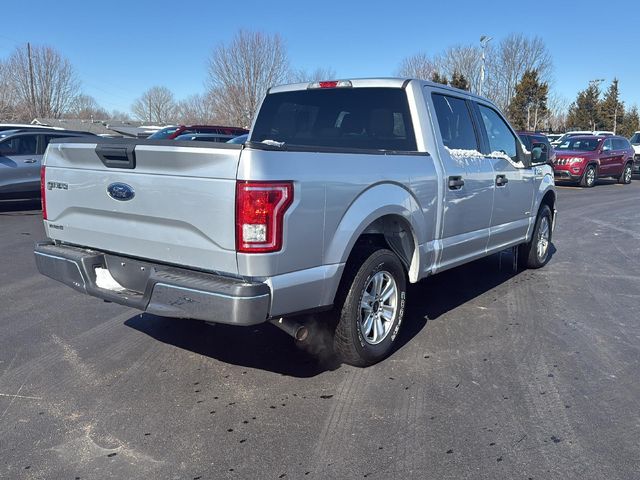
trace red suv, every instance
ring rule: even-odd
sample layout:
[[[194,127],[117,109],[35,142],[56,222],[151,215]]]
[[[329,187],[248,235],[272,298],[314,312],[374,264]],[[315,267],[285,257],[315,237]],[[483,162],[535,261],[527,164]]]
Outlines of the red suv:
[[[149,139],[174,139],[180,135],[191,134],[211,134],[226,135],[231,138],[248,133],[247,129],[236,127],[219,126],[197,125],[191,125],[187,126],[183,125],[171,126],[163,128],[150,136]]]
[[[557,180],[566,180],[578,183],[584,187],[592,187],[598,178],[607,177],[614,177],[621,183],[628,185],[631,181],[634,151],[627,139],[619,136],[577,136],[566,139],[562,144],[555,147],[556,159],[553,163],[554,175]]]

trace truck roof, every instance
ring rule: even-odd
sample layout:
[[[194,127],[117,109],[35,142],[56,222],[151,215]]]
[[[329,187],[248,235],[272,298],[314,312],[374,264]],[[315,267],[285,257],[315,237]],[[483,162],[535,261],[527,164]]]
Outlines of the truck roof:
[[[489,101],[485,98],[477,95],[465,90],[458,89],[454,87],[426,80],[406,77],[374,77],[370,78],[363,78],[345,79],[327,80],[327,82],[332,81],[346,81],[351,82],[352,88],[403,88],[411,81],[464,94],[485,101]],[[284,92],[306,90],[313,84],[317,84],[321,82],[313,81],[311,82],[306,82],[280,85],[270,88],[267,93],[279,93]]]

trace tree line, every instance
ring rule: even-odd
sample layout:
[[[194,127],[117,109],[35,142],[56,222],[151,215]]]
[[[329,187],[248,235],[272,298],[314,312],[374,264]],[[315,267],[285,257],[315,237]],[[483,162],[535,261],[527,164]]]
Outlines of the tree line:
[[[270,86],[284,83],[312,81],[335,78],[335,72],[328,68],[318,68],[311,72],[294,68],[289,60],[285,44],[281,36],[240,30],[228,43],[220,43],[209,54],[203,92],[178,100],[167,86],[156,85],[144,92],[130,107],[130,112],[106,111],[90,96],[82,93],[81,84],[71,63],[53,48],[44,46],[20,46],[5,60],[0,62],[0,121],[29,121],[35,118],[73,118],[103,120],[135,118],[145,122],[160,124],[175,123],[217,123],[249,127],[262,98]],[[456,45],[432,55],[418,53],[402,59],[396,73],[401,76],[426,79],[487,96],[505,113],[516,128],[530,130],[562,131],[566,129],[611,130],[627,136],[640,128],[637,106],[627,107],[620,99],[619,81],[615,78],[604,93],[600,89],[600,81],[592,81],[571,103],[555,94],[551,90],[553,69],[551,55],[541,38],[511,34],[486,46],[483,81],[481,47],[476,45]]]

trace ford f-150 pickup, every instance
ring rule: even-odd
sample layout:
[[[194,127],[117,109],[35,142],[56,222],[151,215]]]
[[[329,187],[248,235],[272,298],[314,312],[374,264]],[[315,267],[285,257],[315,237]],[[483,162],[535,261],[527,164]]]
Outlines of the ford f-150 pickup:
[[[301,340],[307,332],[297,319],[302,313],[334,309],[333,346],[338,357],[350,364],[366,366],[385,358],[392,350],[406,309],[406,284],[513,246],[524,268],[539,268],[548,261],[556,211],[556,196],[552,169],[547,163],[545,146],[533,145],[529,153],[495,105],[488,100],[454,88],[415,79],[357,79],[287,85],[271,88],[265,96],[245,145],[199,143],[161,140],[75,139],[49,145],[41,172],[44,226],[48,240],[36,244],[35,257],[40,272],[84,293],[159,315],[238,325],[252,325],[271,321]]]

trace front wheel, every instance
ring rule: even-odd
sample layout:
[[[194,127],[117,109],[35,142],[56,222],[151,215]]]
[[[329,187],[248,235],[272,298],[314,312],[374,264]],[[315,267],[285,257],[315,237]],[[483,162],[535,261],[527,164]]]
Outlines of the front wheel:
[[[521,245],[518,254],[520,258],[520,265],[525,268],[542,268],[548,261],[551,242],[552,224],[552,214],[548,205],[542,205],[539,211],[531,240],[528,243]]]
[[[632,175],[632,167],[631,163],[627,163],[624,168],[622,173],[619,179],[618,178],[619,183],[624,184],[629,184],[631,183]]]
[[[343,362],[356,366],[368,366],[376,363],[387,357],[391,353],[403,319],[406,294],[406,277],[404,267],[396,255],[388,249],[372,247],[363,247],[361,251],[357,252],[356,257],[348,263],[338,295],[336,304],[339,309],[339,318],[334,337],[334,351]]]
[[[580,184],[584,187],[590,188],[594,186],[596,179],[597,174],[595,165],[591,164],[586,167],[583,177]]]

